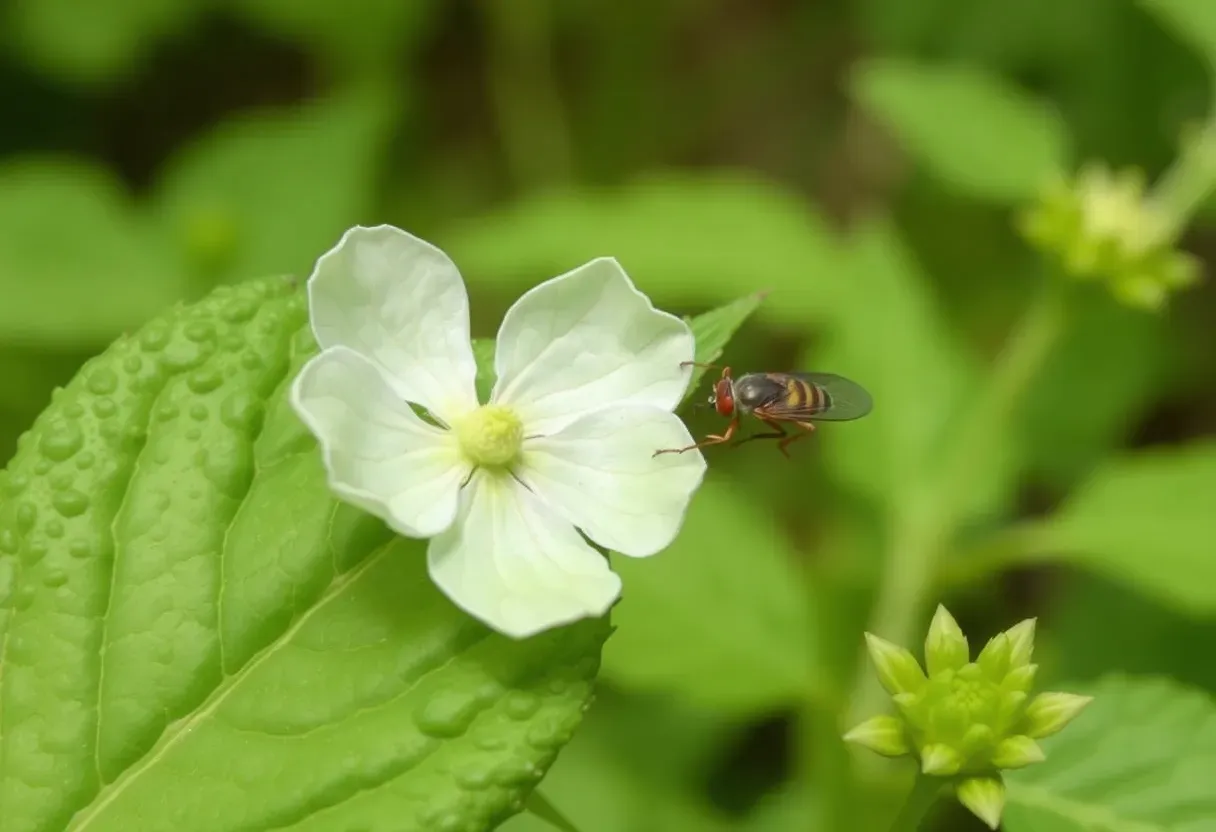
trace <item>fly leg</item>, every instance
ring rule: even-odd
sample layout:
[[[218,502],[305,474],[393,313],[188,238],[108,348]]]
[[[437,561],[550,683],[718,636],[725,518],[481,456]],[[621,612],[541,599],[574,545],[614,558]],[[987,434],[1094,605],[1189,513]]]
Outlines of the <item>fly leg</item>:
[[[796,426],[802,429],[803,432],[791,434],[778,443],[778,448],[787,458],[791,458],[787,449],[789,445],[798,440],[810,435],[815,429],[814,424],[809,422],[794,422]]]
[[[688,451],[712,445],[722,444],[730,441],[737,429],[738,425],[738,417],[730,422],[728,426],[722,435],[710,435],[705,439],[698,443],[681,448],[663,449],[655,451],[652,458],[662,454],[671,453],[681,454]]]

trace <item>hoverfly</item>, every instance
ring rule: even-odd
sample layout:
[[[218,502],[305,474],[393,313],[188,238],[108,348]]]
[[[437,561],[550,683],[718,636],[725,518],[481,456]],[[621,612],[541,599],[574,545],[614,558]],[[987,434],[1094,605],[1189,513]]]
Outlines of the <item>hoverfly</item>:
[[[859,384],[841,376],[828,373],[748,373],[734,380],[730,367],[724,367],[706,404],[713,405],[719,415],[732,418],[722,435],[711,435],[701,442],[683,448],[663,449],[653,454],[681,453],[698,448],[729,442],[737,431],[742,416],[750,413],[771,428],[771,432],[759,433],[737,441],[736,445],[757,439],[777,439],[779,450],[789,459],[788,445],[814,432],[814,421],[847,421],[862,418],[872,410],[872,397]],[[683,362],[681,366],[700,366],[718,369],[714,365]],[[791,424],[800,431],[787,433],[785,424]]]

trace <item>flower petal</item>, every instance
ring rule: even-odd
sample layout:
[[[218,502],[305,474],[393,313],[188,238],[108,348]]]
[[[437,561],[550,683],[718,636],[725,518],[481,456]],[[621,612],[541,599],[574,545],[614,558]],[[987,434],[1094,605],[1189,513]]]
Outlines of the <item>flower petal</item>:
[[[692,370],[679,365],[694,358],[694,338],[688,325],[677,317],[655,309],[648,298],[638,290],[614,258],[600,258],[530,289],[508,311],[498,334],[495,361],[497,377],[493,400],[516,408],[530,433],[551,434],[586,413],[613,403],[638,403],[673,411],[688,386]]]
[[[580,619],[603,615],[620,594],[620,580],[600,553],[589,546],[572,526],[511,477],[479,470],[462,492],[457,522],[448,530],[431,540],[428,550],[429,575],[453,602],[497,631],[519,639]]]
[[[383,225],[369,228],[357,226],[347,231],[338,244],[319,259],[308,283],[311,320],[315,336],[322,349],[337,346],[349,347],[377,364],[400,398],[422,405],[447,424],[478,406],[474,384],[476,368],[471,346],[468,299],[459,271],[443,251],[395,227]]]
[[[425,422],[393,391],[377,367],[361,355],[343,346],[322,351],[303,367],[292,388],[292,405],[319,442],[331,488],[343,499],[385,520],[395,530],[409,537],[430,537],[449,527],[456,516],[458,491],[472,469],[461,457],[454,436]]]
[[[680,529],[690,498],[701,482],[707,465],[700,451],[653,456],[657,449],[686,447],[694,442],[683,422],[669,411],[646,405],[616,405],[587,414],[550,436],[526,441],[517,475],[530,489],[598,544],[632,557],[650,556],[669,545]]]

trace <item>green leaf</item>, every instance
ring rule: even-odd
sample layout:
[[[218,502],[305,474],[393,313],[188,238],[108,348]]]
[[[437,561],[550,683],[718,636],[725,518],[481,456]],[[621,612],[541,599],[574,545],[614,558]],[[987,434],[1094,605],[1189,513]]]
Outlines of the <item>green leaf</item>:
[[[612,191],[574,191],[533,196],[486,216],[464,221],[436,236],[465,274],[503,291],[522,292],[539,282],[604,254],[616,257],[638,285],[660,306],[672,307],[730,303],[747,291],[772,290],[760,314],[769,321],[803,323],[821,318],[840,281],[836,246],[824,224],[799,198],[772,185],[742,177],[721,175],[692,177],[670,174],[642,180]]]
[[[395,2],[383,0],[348,0],[342,3],[334,3],[327,0],[229,0],[231,6],[251,22],[263,28],[272,36],[293,38],[316,53],[345,68],[391,69],[387,62],[405,58],[414,52],[412,48],[425,42],[438,5],[432,0],[413,0],[409,2]]]
[[[29,63],[41,70],[66,80],[86,84],[113,81],[133,72],[164,37],[183,31],[206,5],[198,0],[109,0],[105,3],[80,3],[75,0],[16,0],[5,10],[0,10],[0,31],[4,31]]]
[[[217,829],[262,828],[391,830],[406,822],[426,828],[486,829],[516,811],[580,720],[607,630],[606,620],[590,621],[520,642],[494,635],[446,600],[427,579],[423,542],[394,537],[375,519],[331,498],[315,444],[288,404],[285,391],[313,349],[302,293],[280,278],[221,289],[198,305],[169,313],[88,363],[36,423],[0,480],[0,703],[0,807],[6,832]]]
[[[969,360],[932,297],[929,284],[893,227],[881,222],[859,228],[851,242],[847,287],[821,346],[812,350],[800,361],[804,368],[842,374],[866,388],[874,399],[874,410],[858,422],[820,425],[824,457],[833,474],[845,485],[889,508],[921,496],[949,447],[958,410],[979,385],[979,370]],[[1009,470],[1000,459],[982,467],[983,481],[971,492],[976,506],[989,505],[1004,494]]]
[[[946,184],[977,199],[1016,203],[1034,198],[1045,183],[1068,168],[1069,140],[1062,120],[1044,104],[993,75],[963,66],[928,66],[897,59],[875,59],[862,63],[854,72],[850,85],[855,98],[897,136],[907,152]]]
[[[1114,461],[1083,486],[1053,516],[1029,528],[1026,559],[1068,561],[1121,581],[1191,614],[1210,614],[1216,610],[1216,560],[1211,556],[1216,535],[1216,516],[1211,495],[1216,494],[1216,443],[1207,442],[1163,450],[1145,452]]]
[[[1110,677],[1088,691],[1096,699],[1061,733],[1042,742],[1047,761],[1005,774],[1008,795],[1002,827],[1010,832],[1203,832],[1216,828],[1216,795],[1211,776],[1216,767],[1216,705],[1209,696],[1165,679]]]
[[[795,567],[797,555],[791,542],[774,525],[770,513],[749,499],[746,489],[709,477],[690,506],[684,527],[674,543],[657,557],[640,560],[614,556],[613,567],[621,576],[625,588],[612,616],[617,629],[604,654],[604,675],[628,689],[674,693],[699,706],[726,712],[759,713],[803,700],[818,682],[812,653],[811,624],[802,587],[806,581]]]
[[[1029,468],[1058,485],[1070,485],[1093,469],[1111,450],[1124,442],[1136,424],[1153,405],[1169,377],[1170,361],[1169,322],[1162,317],[1146,315],[1118,303],[1103,293],[1084,292],[1069,298],[1067,328],[1048,362],[1026,396],[1018,422]]]
[[[1200,54],[1209,68],[1216,69],[1216,7],[1206,0],[1140,0],[1140,5],[1153,15],[1180,40],[1188,44]]]
[[[172,267],[172,258],[137,214],[117,181],[101,169],[77,162],[49,160],[12,162],[0,168],[0,318],[0,338],[12,342],[96,347],[128,328],[136,327],[185,296],[186,284]]]
[[[298,109],[250,114],[226,122],[174,158],[159,185],[157,212],[167,225],[165,233],[179,243],[185,263],[193,272],[214,280],[234,281],[285,273],[307,276],[319,253],[334,245],[348,228],[367,218],[374,194],[380,152],[391,124],[392,103],[387,97],[370,92],[320,101]]]
[[[717,361],[735,333],[758,308],[765,297],[765,293],[756,293],[687,320],[695,338],[695,360],[699,363],[713,363]],[[701,367],[695,367],[684,400],[695,394],[708,369]]]

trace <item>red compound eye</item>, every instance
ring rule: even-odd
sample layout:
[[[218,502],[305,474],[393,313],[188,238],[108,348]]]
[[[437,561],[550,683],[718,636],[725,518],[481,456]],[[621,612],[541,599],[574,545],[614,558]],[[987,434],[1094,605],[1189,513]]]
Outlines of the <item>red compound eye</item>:
[[[731,416],[734,411],[734,402],[733,393],[729,381],[723,379],[717,383],[715,391],[715,407],[718,414],[725,417]]]

